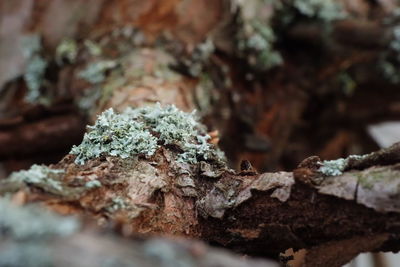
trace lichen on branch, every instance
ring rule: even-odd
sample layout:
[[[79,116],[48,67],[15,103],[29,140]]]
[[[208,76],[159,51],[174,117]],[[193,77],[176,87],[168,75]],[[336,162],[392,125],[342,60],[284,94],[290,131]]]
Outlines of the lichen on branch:
[[[159,104],[153,106],[134,109],[129,107],[121,113],[117,113],[112,109],[104,111],[98,118],[94,125],[88,127],[89,131],[85,135],[81,144],[73,147],[70,153],[77,155],[75,163],[82,165],[88,160],[104,155],[117,156],[122,158],[126,158],[137,155],[141,155],[149,157],[153,155],[160,145],[164,145],[177,152],[177,162],[197,163],[201,159],[215,158],[223,160],[223,154],[207,141],[211,138],[206,132],[205,127],[197,121],[194,113],[186,113],[178,109],[172,105],[163,107]]]

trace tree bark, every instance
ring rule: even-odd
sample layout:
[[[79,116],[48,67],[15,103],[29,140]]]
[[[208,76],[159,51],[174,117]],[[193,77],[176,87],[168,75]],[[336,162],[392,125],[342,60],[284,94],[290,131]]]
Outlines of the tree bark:
[[[59,163],[55,156],[49,170],[62,170],[57,174],[46,175],[39,179],[18,180],[10,178],[0,181],[0,193],[12,193],[24,203],[39,202],[58,213],[83,215],[104,224],[112,223],[125,237],[139,234],[168,235],[200,239],[244,254],[276,258],[287,249],[307,249],[304,266],[340,266],[364,251],[399,251],[399,193],[397,189],[398,166],[400,158],[399,145],[358,158],[347,158],[336,176],[322,171],[326,162],[315,157],[307,158],[297,167],[298,162],[310,155],[318,154],[334,160],[359,148],[359,155],[378,148],[365,133],[365,125],[399,117],[397,85],[392,84],[375,69],[380,60],[394,53],[393,49],[395,22],[384,26],[380,21],[388,14],[385,6],[364,3],[365,10],[351,18],[330,21],[325,29],[316,17],[308,17],[284,1],[284,11],[262,1],[199,1],[61,1],[14,1],[12,5],[1,4],[0,14],[4,18],[17,18],[21,23],[0,33],[0,40],[19,40],[16,46],[0,47],[0,61],[0,94],[5,96],[0,103],[0,147],[8,147],[0,152],[0,157],[7,169],[12,169],[16,158],[28,165],[40,161],[34,157],[67,154],[71,145],[80,143],[86,123],[93,124],[97,115],[109,107],[121,112],[127,107],[140,107],[159,102],[163,105],[173,104],[183,111],[198,109],[198,113],[213,132],[213,143],[218,141],[230,160],[229,164],[218,166],[212,158],[196,164],[181,164],[174,160],[174,150],[164,145],[150,158],[140,156],[123,159],[106,155],[89,161],[83,166],[75,164],[73,155],[67,155]],[[27,34],[41,36],[42,48],[33,53],[47,62],[37,102],[28,103],[29,90],[27,81],[23,81],[32,59],[23,55],[19,43]],[[265,51],[269,57],[275,56],[276,49],[285,59],[281,66],[269,67],[257,64]],[[263,38],[273,50],[250,47],[254,36]],[[296,18],[287,25],[276,18],[282,11]],[[52,243],[63,248],[73,246],[73,238]],[[106,241],[96,235],[82,233],[79,238]],[[73,49],[60,52],[63,41],[71,41]],[[294,170],[290,172],[267,172],[259,174],[256,170]],[[262,34],[271,29],[277,37],[269,39]],[[91,181],[101,182],[99,187],[86,186]],[[228,167],[240,164],[242,170],[234,171]],[[248,44],[243,48],[238,47],[241,42]],[[374,90],[383,85],[383,91]]]

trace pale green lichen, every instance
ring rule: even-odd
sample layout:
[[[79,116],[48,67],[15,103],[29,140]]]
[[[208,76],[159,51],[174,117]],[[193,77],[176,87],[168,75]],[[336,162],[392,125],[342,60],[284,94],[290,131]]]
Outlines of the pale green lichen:
[[[85,40],[84,43],[84,45],[87,49],[90,54],[90,55],[95,56],[100,56],[102,54],[102,50],[101,46],[90,40]]]
[[[392,39],[389,45],[389,50],[383,53],[379,66],[380,69],[383,73],[384,77],[392,83],[396,84],[400,83],[400,72],[398,67],[400,62],[400,26],[394,26],[392,32]]]
[[[4,241],[0,250],[0,266],[9,267],[7,266],[20,267],[36,267],[55,266],[49,247],[47,247],[47,242],[55,237],[66,237],[78,231],[80,227],[79,221],[75,218],[71,217],[63,217],[55,214],[38,206],[32,205],[21,206],[12,204],[10,200],[6,198],[0,198],[0,240]]]
[[[44,82],[45,73],[48,63],[41,54],[42,47],[41,44],[41,39],[39,35],[31,35],[23,38],[22,43],[23,54],[26,59],[26,67],[24,75],[24,79],[28,89],[25,98],[26,101],[30,103],[35,103],[40,102],[46,98],[42,98],[40,90]]]
[[[86,89],[81,97],[75,99],[76,103],[80,110],[86,112],[84,113],[89,113],[89,112],[95,105],[102,95],[102,90],[95,86],[94,87]]]
[[[13,192],[27,185],[31,187],[39,188],[44,191],[55,195],[63,197],[65,199],[73,200],[76,199],[89,188],[84,186],[79,187],[75,185],[70,185],[63,180],[65,176],[65,171],[61,169],[53,169],[46,166],[38,165],[32,165],[30,169],[14,172],[6,179],[0,181],[0,193]]]
[[[103,153],[113,156],[118,156],[122,158],[126,158],[133,155],[142,154],[149,156],[153,155],[157,148],[157,139],[152,135],[143,122],[133,120],[128,111],[121,114],[116,114],[111,108],[102,113],[98,118],[94,126],[89,126],[89,132],[85,134],[82,143],[78,146],[74,146],[70,153],[77,155],[75,162],[78,164],[84,164],[86,160],[98,157]]]
[[[319,169],[319,171],[328,176],[337,176],[343,174],[343,172],[345,169],[347,165],[347,159],[341,158],[340,158],[336,160],[327,160],[322,162],[322,166]]]
[[[194,51],[191,54],[191,58],[185,62],[187,67],[188,67],[189,74],[195,77],[197,77],[201,74],[204,67],[205,62],[209,62],[208,61],[210,57],[214,52],[215,50],[214,42],[210,39],[206,39],[203,43],[201,43],[195,47]]]
[[[379,64],[379,67],[380,69],[383,73],[384,77],[390,81],[391,83],[396,84],[400,83],[400,73],[396,65],[386,60],[381,60]]]
[[[47,66],[47,62],[40,55],[36,55],[29,59],[25,72],[24,78],[28,88],[29,89],[26,95],[25,99],[29,102],[37,102],[41,95],[39,90],[43,83],[45,70]]]
[[[319,169],[319,171],[325,175],[330,176],[335,176],[342,175],[345,170],[348,166],[349,160],[361,160],[368,156],[369,155],[350,155],[349,157],[345,158],[341,158],[334,160],[326,160],[321,163],[322,164]]]
[[[238,48],[241,53],[246,56],[246,58],[249,64],[261,70],[267,70],[276,66],[281,65],[283,61],[282,57],[279,52],[274,49],[274,45],[276,38],[274,33],[271,27],[267,24],[260,21],[256,19],[249,21],[245,21],[243,26],[243,30],[239,31],[237,36],[238,42]]]
[[[144,255],[151,259],[155,266],[172,267],[192,267],[197,266],[192,257],[182,249],[177,249],[178,247],[174,244],[165,240],[159,239],[150,239],[145,242],[142,249]],[[220,264],[215,264],[216,267]]]
[[[55,265],[53,261],[50,249],[45,246],[43,242],[23,242],[7,246],[4,246],[0,251],[0,266],[3,267],[54,267]]]
[[[113,60],[102,60],[90,64],[83,70],[78,73],[78,76],[93,84],[97,84],[103,82],[106,78],[106,72],[116,67],[117,66],[117,62]]]
[[[199,78],[199,82],[195,88],[194,95],[194,100],[196,101],[196,105],[201,113],[205,113],[211,110],[212,110],[212,105],[213,101],[216,97],[217,92],[214,91],[215,87],[215,85],[212,79],[208,73],[207,72],[203,72],[200,76]]]
[[[254,0],[236,0],[232,3],[237,7],[237,21],[238,25],[236,35],[236,50],[239,56],[240,57],[246,60],[249,65],[256,70],[265,71],[282,64],[283,60],[281,55],[275,48],[275,44],[277,40],[275,33],[272,27],[273,14],[278,9],[280,5],[276,5],[276,1]]]
[[[333,0],[293,0],[292,4],[294,8],[295,8],[303,15],[308,17],[315,18],[328,22],[335,20],[346,18],[346,14],[343,9],[341,5],[337,1]]]
[[[121,210],[126,209],[128,206],[124,199],[120,197],[116,197],[112,199],[112,203],[106,208],[108,212],[114,213],[115,212]]]
[[[101,187],[102,185],[100,181],[96,180],[94,180],[86,182],[85,187],[89,189]]]
[[[62,66],[64,60],[67,60],[69,64],[70,63],[74,63],[76,59],[78,52],[78,46],[75,40],[71,39],[65,39],[57,46],[56,50],[56,54],[55,58],[57,63]]]
[[[188,113],[178,110],[174,105],[163,107],[159,104],[153,106],[134,109],[128,107],[124,112],[117,114],[111,109],[104,112],[99,116],[94,126],[89,127],[89,132],[85,134],[83,141],[79,146],[74,146],[70,153],[77,155],[75,162],[78,164],[84,164],[87,160],[104,155],[116,156],[125,158],[137,155],[152,156],[160,145],[171,145],[179,147],[178,152],[177,160],[181,162],[197,163],[199,158],[201,160],[206,160],[212,157],[217,158],[221,158],[221,156],[213,146],[207,142],[210,137],[205,133],[205,129],[195,118],[194,113]]]
[[[9,178],[11,181],[28,183],[33,184],[45,184],[57,191],[62,191],[62,186],[60,180],[57,178],[64,173],[64,170],[55,169],[51,169],[46,166],[42,166],[34,164],[27,170],[23,170],[16,172],[12,173]]]
[[[387,179],[392,178],[392,174],[390,169],[384,169],[379,168],[375,169],[370,170],[372,171],[366,172],[359,172],[357,176],[359,185],[366,189],[370,189],[371,190],[375,184],[376,184],[380,181],[384,181],[384,179]],[[396,172],[396,180],[397,178],[398,172],[397,174]]]
[[[31,35],[23,36],[21,45],[22,47],[22,52],[25,58],[30,58],[34,56],[35,54],[40,53],[42,49],[41,38],[39,35],[35,34]]]
[[[4,198],[0,198],[0,218],[0,237],[5,238],[10,236],[16,240],[37,239],[41,239],[54,236],[67,236],[78,230],[79,224],[77,220],[71,217],[61,217],[35,206],[27,206],[21,207],[13,205],[10,201]]]
[[[344,94],[348,95],[348,96],[352,95],[355,91],[357,87],[357,83],[356,82],[351,75],[347,72],[342,72],[338,74],[337,79],[340,86]]]

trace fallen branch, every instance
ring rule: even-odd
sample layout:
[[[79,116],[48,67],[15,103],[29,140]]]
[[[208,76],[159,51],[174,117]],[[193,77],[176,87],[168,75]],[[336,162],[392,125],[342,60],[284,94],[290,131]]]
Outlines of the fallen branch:
[[[398,188],[400,149],[398,144],[390,148],[363,156],[352,156],[348,158],[322,162],[316,157],[307,158],[292,172],[284,172],[257,174],[249,164],[243,164],[243,170],[236,172],[228,169],[213,152],[197,162],[186,162],[177,159],[187,152],[184,144],[178,142],[176,146],[161,146],[150,156],[139,155],[123,159],[117,156],[106,155],[86,160],[84,165],[78,165],[76,156],[68,155],[59,163],[50,168],[37,166],[14,174],[0,185],[7,192],[18,191],[27,202],[42,202],[54,211],[89,215],[100,220],[106,220],[122,223],[125,235],[142,234],[166,234],[207,240],[246,254],[274,257],[289,248],[299,249],[307,248],[312,256],[306,257],[306,261],[319,262],[324,261],[338,267],[363,251],[397,251],[399,247],[400,194]],[[329,250],[338,246],[346,248],[338,262],[335,257],[318,259],[317,255],[326,256],[321,250]],[[104,126],[96,124],[92,131]],[[102,139],[105,145],[110,145],[107,140]]]

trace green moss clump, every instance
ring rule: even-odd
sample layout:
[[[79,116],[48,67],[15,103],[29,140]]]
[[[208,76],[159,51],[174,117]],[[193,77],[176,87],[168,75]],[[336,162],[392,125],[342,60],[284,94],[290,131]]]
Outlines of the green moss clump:
[[[219,151],[206,141],[211,138],[206,134],[205,127],[200,124],[196,119],[193,113],[186,113],[178,109],[172,105],[163,107],[159,104],[153,106],[134,109],[128,108],[123,112],[119,114],[110,109],[102,113],[98,118],[94,126],[89,126],[89,132],[85,134],[83,141],[79,146],[74,146],[70,153],[77,155],[75,163],[79,164],[83,164],[89,159],[95,158],[103,154],[125,158],[138,155],[152,156],[160,145],[171,145],[179,147],[177,161],[182,162],[197,163],[199,159],[205,159],[214,158],[223,159]]]

